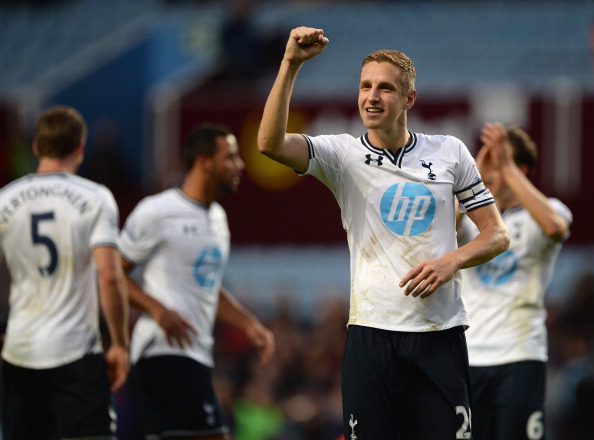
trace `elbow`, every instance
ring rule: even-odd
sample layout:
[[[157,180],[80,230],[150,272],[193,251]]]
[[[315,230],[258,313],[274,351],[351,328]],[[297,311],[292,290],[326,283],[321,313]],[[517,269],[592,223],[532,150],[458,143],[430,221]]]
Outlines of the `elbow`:
[[[555,241],[560,241],[564,240],[567,236],[569,231],[569,227],[567,223],[563,221],[555,222],[543,230],[546,236]]]
[[[507,228],[503,227],[502,227],[498,235],[497,245],[496,247],[497,251],[496,255],[500,254],[508,250],[510,243],[510,237]]]
[[[258,144],[258,151],[262,154],[266,156],[270,156],[273,155],[274,150],[270,144],[266,142],[259,141]]]
[[[276,145],[274,143],[267,139],[258,139],[258,151],[262,154],[266,156],[274,159],[275,158],[275,154],[277,151]]]
[[[258,151],[262,154],[274,160],[278,160],[278,148],[276,148],[276,144],[266,139],[258,139]]]
[[[260,129],[258,133],[257,142],[258,151],[262,154],[267,155],[267,156],[273,154],[275,147],[273,139],[268,135],[261,129]]]
[[[507,251],[510,245],[510,239],[509,232],[506,230],[505,229],[503,234],[502,241],[502,251],[500,252],[504,252]]]
[[[258,138],[257,144],[258,150],[261,154],[265,154],[270,150],[270,146],[268,144],[265,139]]]

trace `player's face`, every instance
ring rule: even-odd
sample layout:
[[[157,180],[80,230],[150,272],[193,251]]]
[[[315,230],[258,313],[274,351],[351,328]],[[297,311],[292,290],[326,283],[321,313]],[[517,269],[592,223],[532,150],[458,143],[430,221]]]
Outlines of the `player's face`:
[[[399,80],[400,69],[388,62],[369,62],[363,66],[360,75],[358,105],[363,124],[368,129],[393,131],[398,125],[398,120],[404,118],[405,110],[409,109],[414,102],[415,96],[414,90],[403,95],[403,87]]]
[[[241,175],[244,168],[244,163],[239,154],[239,150],[236,138],[232,135],[220,136],[216,139],[217,145],[217,149],[213,159],[213,177],[222,192],[235,192],[238,188],[241,179]]]

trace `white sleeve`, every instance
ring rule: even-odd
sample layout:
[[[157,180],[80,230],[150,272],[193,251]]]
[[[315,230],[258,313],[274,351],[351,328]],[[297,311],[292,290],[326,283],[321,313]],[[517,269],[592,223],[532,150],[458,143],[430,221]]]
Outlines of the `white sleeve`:
[[[307,135],[303,135],[308,143],[310,159],[305,174],[311,175],[317,178],[329,188],[333,193],[338,186],[338,183],[347,145],[346,135],[324,135],[312,137]]]
[[[95,222],[92,229],[90,239],[90,246],[95,247],[105,245],[112,246],[116,246],[119,229],[119,213],[116,201],[112,194],[107,187],[101,187],[101,191],[99,195],[101,199],[100,205]]]
[[[454,191],[459,203],[459,211],[464,213],[480,207],[494,203],[493,196],[484,184],[474,160],[468,149],[459,139],[459,169],[455,179]]]
[[[119,249],[123,256],[129,261],[136,264],[140,264],[153,253],[153,249],[161,242],[161,235],[155,206],[146,199],[143,199],[134,209],[130,214],[127,219],[119,237]]]

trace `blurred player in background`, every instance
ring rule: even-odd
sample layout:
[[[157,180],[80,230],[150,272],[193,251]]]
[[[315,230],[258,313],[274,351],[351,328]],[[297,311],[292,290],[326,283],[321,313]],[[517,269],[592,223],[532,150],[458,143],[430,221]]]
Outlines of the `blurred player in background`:
[[[244,165],[239,155],[236,138],[226,127],[206,124],[195,128],[186,138],[184,155],[187,172],[183,185],[143,199],[129,216],[121,235],[121,249],[125,271],[129,272],[135,265],[140,267],[140,283],[136,284],[129,276],[130,302],[144,312],[135,325],[132,340],[133,371],[141,392],[145,434],[151,438],[218,439],[229,439],[229,431],[212,384],[213,354],[213,329],[216,319],[242,330],[259,350],[261,362],[268,362],[274,351],[274,336],[221,285],[229,253],[230,235],[225,212],[217,200],[220,196],[237,190]]]
[[[74,109],[67,107],[54,107],[43,113],[37,121],[33,150],[39,161],[37,172],[18,179],[0,190],[0,250],[5,256],[11,278],[9,315],[5,342],[2,350],[4,390],[3,411],[3,440],[76,438],[81,439],[115,439],[115,415],[111,402],[110,390],[115,391],[124,383],[128,372],[128,303],[125,293],[125,284],[116,247],[118,228],[118,210],[112,194],[106,187],[75,175],[83,158],[87,129],[82,116]],[[100,337],[97,284],[100,303],[109,332],[109,347],[104,356]]]
[[[470,381],[464,331],[467,320],[461,297],[459,269],[483,263],[508,248],[508,236],[490,193],[484,186],[469,151],[461,141],[451,136],[430,136],[409,131],[407,127],[407,113],[416,100],[414,64],[406,55],[398,51],[384,50],[373,52],[364,59],[360,73],[358,106],[367,133],[357,138],[347,134],[314,137],[286,132],[290,100],[296,76],[304,63],[322,52],[328,42],[323,30],[301,27],[291,31],[278,75],[266,103],[259,131],[258,146],[261,152],[300,173],[314,175],[331,190],[339,203],[351,254],[351,300],[343,372],[342,396],[345,438],[360,439],[442,440],[446,438],[471,438],[470,409]],[[468,245],[458,248],[456,241],[455,198],[481,231]]]
[[[466,332],[474,397],[473,426],[475,440],[532,440],[545,438],[544,410],[547,351],[546,312],[544,302],[544,293],[551,279],[556,261],[564,240],[568,238],[572,214],[560,200],[545,197],[529,180],[536,166],[537,156],[536,146],[527,134],[519,128],[486,123],[481,132],[482,147],[477,156],[477,165],[486,185],[493,195],[510,234],[510,246],[508,250],[487,263],[463,271],[463,297],[469,313],[470,329]],[[463,243],[473,238],[478,230],[465,216],[459,220],[459,240]]]

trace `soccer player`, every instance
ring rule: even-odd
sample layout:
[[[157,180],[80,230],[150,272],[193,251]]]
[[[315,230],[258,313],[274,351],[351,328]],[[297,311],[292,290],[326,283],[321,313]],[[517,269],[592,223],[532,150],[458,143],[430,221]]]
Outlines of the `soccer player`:
[[[304,62],[321,53],[328,42],[322,29],[299,27],[291,31],[278,74],[265,106],[258,137],[258,147],[261,152],[300,173],[314,175],[333,192],[341,208],[342,222],[347,234],[351,257],[351,296],[342,385],[345,438],[367,439],[419,439],[470,438],[470,382],[464,332],[467,319],[461,298],[459,269],[485,262],[508,248],[508,235],[490,194],[484,186],[470,153],[461,141],[451,136],[431,136],[407,130],[407,114],[416,100],[415,71],[412,61],[403,53],[391,50],[374,51],[364,59],[360,73],[358,107],[367,132],[358,137],[345,134],[314,137],[286,132],[290,98],[297,74]],[[473,241],[460,249],[456,244],[455,198],[481,231]]]
[[[463,271],[463,296],[469,313],[470,327],[467,333],[471,378],[474,393],[473,424],[475,440],[534,440],[544,438],[545,429],[544,418],[545,380],[547,353],[546,311],[544,304],[544,294],[552,276],[554,266],[564,240],[568,238],[572,214],[560,200],[545,197],[529,180],[537,161],[536,145],[525,132],[517,127],[505,127],[500,124],[486,123],[481,132],[482,147],[477,156],[477,165],[486,185],[492,193],[510,234],[510,246],[508,250],[487,263]],[[460,222],[460,238],[462,242],[472,239],[477,232],[475,226],[463,216]]]
[[[136,266],[140,267],[140,281],[138,285],[128,276],[131,303],[143,311],[133,330],[131,354],[134,365],[133,376],[137,381],[142,399],[145,436],[155,438],[176,438],[210,440],[229,439],[229,429],[223,417],[221,406],[215,394],[212,381],[213,357],[213,328],[216,319],[244,331],[251,343],[259,349],[261,362],[267,362],[275,351],[273,334],[222,286],[223,274],[229,253],[230,235],[225,212],[217,200],[220,196],[237,190],[244,165],[239,155],[236,138],[226,127],[209,124],[197,126],[186,138],[184,155],[187,173],[181,187],[172,188],[142,200],[128,217],[120,239],[125,272]]]
[[[111,192],[104,186],[75,175],[82,161],[87,130],[83,117],[73,108],[58,106],[45,111],[37,121],[33,150],[39,161],[37,171],[12,182],[0,190],[0,251],[4,254],[11,277],[10,296],[10,309],[5,342],[2,350],[4,394],[3,409],[3,436],[5,440],[74,438],[81,439],[115,439],[115,415],[111,402],[110,390],[115,391],[124,383],[128,372],[128,305],[123,275],[116,246],[118,231],[118,209]],[[109,331],[109,347],[104,356],[99,326],[99,303],[97,295],[98,284],[100,305]]]

